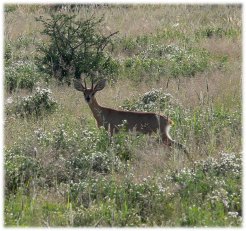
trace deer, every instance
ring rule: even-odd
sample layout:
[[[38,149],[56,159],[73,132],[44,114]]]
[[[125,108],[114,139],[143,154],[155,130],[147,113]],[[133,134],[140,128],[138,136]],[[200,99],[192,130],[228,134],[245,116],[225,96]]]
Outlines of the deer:
[[[157,133],[159,132],[162,143],[170,147],[173,146],[183,150],[187,155],[188,153],[185,147],[181,144],[174,140],[170,137],[169,133],[170,127],[175,123],[168,117],[160,114],[149,112],[145,112],[129,111],[119,110],[106,107],[99,105],[95,97],[96,93],[104,89],[106,85],[106,79],[102,79],[98,81],[95,85],[93,79],[91,79],[91,87],[87,89],[85,78],[81,74],[81,79],[74,79],[74,88],[84,94],[84,98],[90,108],[99,128],[103,126],[110,134],[112,136],[119,131],[122,124],[126,121],[126,126],[127,130],[131,131],[135,131],[141,133],[150,135],[153,133]]]

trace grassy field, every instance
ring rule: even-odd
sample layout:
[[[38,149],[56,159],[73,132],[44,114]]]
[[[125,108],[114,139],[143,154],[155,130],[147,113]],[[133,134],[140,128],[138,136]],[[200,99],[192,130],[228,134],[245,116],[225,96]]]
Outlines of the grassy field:
[[[240,5],[119,5],[82,6],[77,12],[78,17],[84,18],[94,14],[98,17],[105,15],[101,31],[107,33],[119,31],[108,51],[119,64],[119,75],[102,91],[97,93],[98,102],[103,106],[133,110],[152,111],[160,110],[164,114],[170,116],[175,123],[170,132],[172,138],[184,144],[190,152],[190,159],[180,150],[167,148],[160,144],[158,135],[148,136],[130,133],[123,130],[110,139],[105,130],[97,127],[91,112],[82,95],[70,86],[57,84],[55,80],[45,83],[46,76],[39,72],[35,66],[36,44],[46,40],[40,33],[42,25],[34,19],[38,16],[47,17],[50,7],[45,5],[5,5],[4,51],[5,71],[4,163],[5,175],[4,224],[8,227],[76,227],[80,226],[101,227],[109,226],[118,227],[132,226],[137,227],[161,226],[172,227],[211,227],[242,226],[242,146],[241,142],[242,90],[241,84],[242,66],[242,9]],[[40,96],[49,103],[44,107],[30,115],[23,111],[24,105],[35,101]],[[6,81],[14,79],[27,79],[33,91],[19,87],[16,91],[9,92]]]

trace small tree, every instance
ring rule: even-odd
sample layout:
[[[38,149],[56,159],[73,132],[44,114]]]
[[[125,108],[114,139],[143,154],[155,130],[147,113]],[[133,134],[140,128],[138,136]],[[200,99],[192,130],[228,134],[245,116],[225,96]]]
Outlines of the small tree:
[[[47,73],[62,82],[66,82],[70,85],[71,81],[71,77],[75,78],[79,78],[81,73],[84,73],[90,75],[91,72],[98,72],[102,75],[108,75],[115,74],[118,69],[118,62],[108,55],[105,49],[111,42],[111,39],[117,32],[106,35],[100,34],[98,28],[103,21],[103,17],[98,19],[93,16],[86,20],[76,19],[76,15],[64,14],[66,13],[55,14],[51,13],[48,19],[41,17],[36,20],[42,22],[44,29],[41,34],[48,35],[49,39],[47,43],[44,43],[38,47],[40,54],[37,58],[37,64],[40,70]]]

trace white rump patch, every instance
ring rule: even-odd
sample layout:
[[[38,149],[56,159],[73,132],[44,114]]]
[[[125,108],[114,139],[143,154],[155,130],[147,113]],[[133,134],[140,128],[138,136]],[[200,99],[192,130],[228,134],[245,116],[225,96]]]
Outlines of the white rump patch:
[[[170,136],[169,132],[171,127],[171,125],[167,125],[166,128],[166,134],[169,139],[173,141],[174,141]]]

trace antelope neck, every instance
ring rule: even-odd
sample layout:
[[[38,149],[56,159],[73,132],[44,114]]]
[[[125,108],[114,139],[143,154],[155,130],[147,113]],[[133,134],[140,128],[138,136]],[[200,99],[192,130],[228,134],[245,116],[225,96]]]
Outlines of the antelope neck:
[[[91,110],[93,114],[97,121],[98,121],[102,120],[101,116],[102,110],[101,112],[101,107],[97,102],[96,98],[94,97],[90,99],[92,100],[88,103]]]

